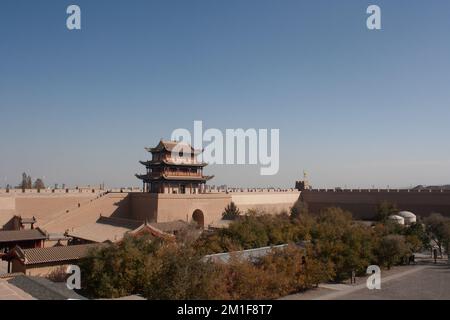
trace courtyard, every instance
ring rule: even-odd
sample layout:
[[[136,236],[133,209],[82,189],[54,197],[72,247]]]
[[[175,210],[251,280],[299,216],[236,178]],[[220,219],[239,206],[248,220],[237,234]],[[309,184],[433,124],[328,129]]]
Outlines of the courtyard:
[[[450,300],[450,264],[448,264],[446,259],[440,259],[436,265],[429,259],[422,259],[415,265],[394,267],[390,270],[383,270],[381,274],[381,290],[369,290],[366,286],[366,278],[362,277],[357,279],[356,284],[321,284],[318,288],[302,293],[292,295],[282,298],[286,300]]]

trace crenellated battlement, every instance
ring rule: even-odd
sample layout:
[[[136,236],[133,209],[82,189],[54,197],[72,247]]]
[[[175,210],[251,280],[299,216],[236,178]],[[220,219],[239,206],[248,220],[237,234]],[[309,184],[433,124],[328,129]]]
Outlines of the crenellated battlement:
[[[446,193],[450,194],[450,190],[446,189],[342,189],[338,188],[328,189],[308,189],[303,191],[317,193],[322,192],[345,193]]]
[[[25,190],[19,189],[0,189],[0,194],[20,195],[21,194],[47,194],[45,195],[56,194],[60,195],[65,194],[99,194],[104,193],[107,191],[95,188],[69,188],[67,189],[23,189]]]
[[[450,217],[450,190],[446,189],[427,189],[423,188],[405,189],[341,189],[337,188],[329,189],[317,189],[308,189],[301,191],[300,198],[307,203],[311,212],[318,213],[323,209],[329,207],[338,207],[352,212],[355,217],[361,219],[373,219],[376,215],[378,205],[383,202],[388,202],[396,205],[399,210],[403,210],[410,211],[419,216],[426,216],[432,213],[440,213]]]

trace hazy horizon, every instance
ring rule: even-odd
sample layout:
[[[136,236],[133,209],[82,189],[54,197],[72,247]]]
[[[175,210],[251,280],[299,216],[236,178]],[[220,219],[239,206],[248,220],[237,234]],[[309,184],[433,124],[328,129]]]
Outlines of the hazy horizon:
[[[449,1],[372,1],[350,0],[341,2],[284,0],[212,1],[201,0],[125,1],[50,0],[43,2],[3,0],[0,5],[0,153],[0,186],[17,185],[23,172],[42,178],[47,185],[83,186],[104,183],[109,187],[142,186],[134,174],[146,171],[139,161],[151,158],[144,148],[155,146],[161,138],[168,139],[175,128],[193,129],[193,120],[202,120],[206,128],[280,129],[280,170],[276,176],[260,176],[258,165],[210,165],[205,172],[216,176],[208,184],[250,187],[293,187],[306,170],[312,185],[318,187],[405,188],[418,185],[441,185],[450,183],[450,149],[446,147],[446,138],[450,136],[450,89]],[[66,8],[71,4],[80,5],[82,12],[82,31],[69,31],[66,27]],[[382,31],[369,31],[366,27],[366,8],[371,4],[380,5],[382,12]]]

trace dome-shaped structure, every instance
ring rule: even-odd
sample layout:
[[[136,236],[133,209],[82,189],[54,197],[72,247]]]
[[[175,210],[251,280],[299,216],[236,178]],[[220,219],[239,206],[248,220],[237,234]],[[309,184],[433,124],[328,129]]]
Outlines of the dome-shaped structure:
[[[404,222],[407,224],[411,224],[416,222],[417,220],[416,215],[411,212],[407,211],[402,211],[397,214],[397,215],[403,218],[404,218]]]
[[[387,218],[392,221],[401,225],[404,225],[405,223],[405,219],[402,217],[398,215],[392,215]]]

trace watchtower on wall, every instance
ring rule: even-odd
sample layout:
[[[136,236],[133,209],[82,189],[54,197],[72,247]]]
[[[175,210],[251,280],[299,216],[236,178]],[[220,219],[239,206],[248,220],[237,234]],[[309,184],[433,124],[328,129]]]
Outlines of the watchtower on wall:
[[[140,161],[146,168],[146,173],[141,175],[138,174],[135,176],[143,181],[143,188],[144,192],[154,193],[177,194],[195,194],[204,193],[206,182],[214,176],[207,176],[203,175],[203,168],[208,164],[203,162],[198,162],[197,157],[202,151],[196,150],[189,144],[182,142],[161,140],[157,146],[153,148],[146,148],[146,150],[152,154],[152,159],[148,161]]]
[[[308,178],[306,171],[303,171],[303,180],[296,181],[295,184],[295,188],[300,191],[308,190],[312,188],[310,187],[309,183]]]

